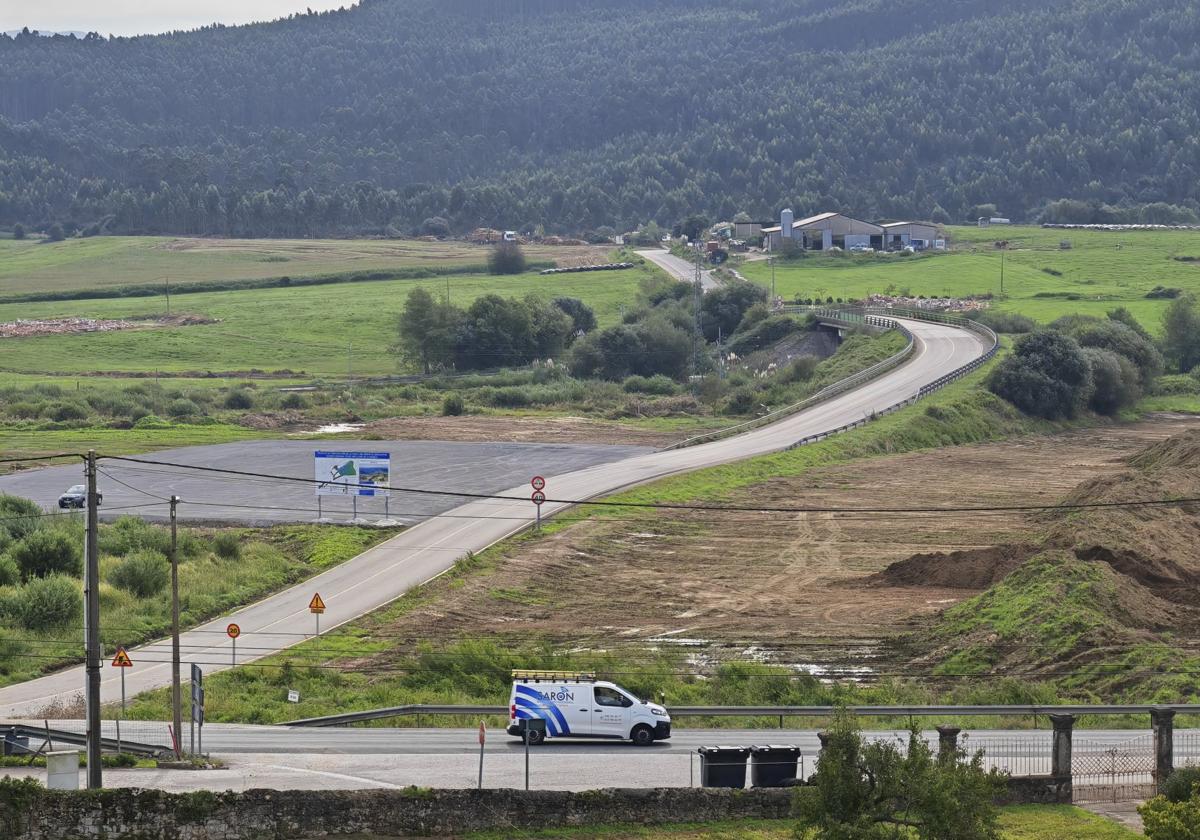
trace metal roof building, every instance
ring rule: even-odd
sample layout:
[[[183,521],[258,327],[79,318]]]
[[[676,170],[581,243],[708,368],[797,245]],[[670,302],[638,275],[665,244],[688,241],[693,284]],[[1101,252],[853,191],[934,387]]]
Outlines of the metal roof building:
[[[883,226],[856,219],[837,212],[827,212],[791,222],[791,211],[785,210],[781,215],[781,223],[778,227],[764,228],[765,245],[768,250],[776,250],[784,238],[792,238],[803,248],[810,250],[824,250],[834,247],[846,249],[859,244],[882,248]]]

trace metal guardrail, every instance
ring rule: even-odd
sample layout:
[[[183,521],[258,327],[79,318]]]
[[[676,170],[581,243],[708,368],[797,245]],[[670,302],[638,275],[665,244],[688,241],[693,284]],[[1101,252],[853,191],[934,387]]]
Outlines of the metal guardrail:
[[[776,410],[750,421],[694,436],[666,447],[663,451],[675,450],[732,436],[776,422],[859,386],[900,365],[914,352],[915,342],[911,332],[894,320],[870,314],[861,314],[838,310],[811,310],[820,320],[833,322],[837,325],[874,327],[886,330],[897,329],[907,338],[907,344],[903,349],[890,357],[846,378],[827,386],[816,393],[796,403]]]
[[[844,711],[863,717],[942,717],[1062,715],[1112,715],[1147,714],[1157,711],[1172,711],[1182,714],[1200,714],[1200,704],[1135,704],[1131,705],[1029,705],[915,706],[847,706]],[[434,705],[416,704],[291,721],[279,725],[293,727],[332,727],[388,718],[424,715],[479,716],[508,716],[510,707],[485,705]],[[680,706],[667,708],[672,717],[828,717],[838,713],[838,707],[828,706]]]
[[[20,724],[0,724],[0,742],[9,736],[20,739],[26,739],[31,743],[49,740],[57,743],[70,744],[74,746],[86,746],[86,734],[78,732]],[[167,746],[146,744],[124,739],[118,740],[114,738],[101,737],[101,751],[115,753],[119,751],[123,753],[152,757],[157,757],[173,753],[172,747]]]
[[[869,307],[862,310],[866,317],[881,317],[890,316],[955,325],[984,336],[990,343],[989,349],[981,356],[930,383],[923,385],[913,397],[898,402],[867,417],[834,429],[804,437],[788,448],[793,449],[823,440],[834,435],[867,425],[872,419],[889,414],[913,404],[926,396],[971,373],[994,358],[999,348],[999,338],[993,330],[978,322],[945,313],[919,310],[893,309],[878,307]],[[797,310],[810,311],[805,307],[792,307]]]

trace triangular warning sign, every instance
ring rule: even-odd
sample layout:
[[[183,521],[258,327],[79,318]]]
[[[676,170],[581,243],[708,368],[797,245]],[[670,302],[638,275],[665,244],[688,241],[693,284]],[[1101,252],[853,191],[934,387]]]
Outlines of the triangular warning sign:
[[[132,667],[133,664],[126,650],[122,647],[118,647],[112,663],[112,667]]]
[[[311,600],[309,606],[310,611],[314,613],[323,613],[326,609],[325,604],[319,593],[316,593]]]

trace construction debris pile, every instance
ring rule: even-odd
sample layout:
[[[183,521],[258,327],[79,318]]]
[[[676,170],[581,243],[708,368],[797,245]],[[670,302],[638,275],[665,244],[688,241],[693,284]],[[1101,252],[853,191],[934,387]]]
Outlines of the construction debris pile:
[[[102,332],[110,332],[151,327],[176,326],[186,326],[217,323],[213,319],[196,315],[181,314],[169,316],[148,318],[143,320],[114,320],[72,317],[49,319],[23,319],[0,324],[0,338],[14,338],[59,335],[71,335]]]
[[[866,306],[912,309],[941,312],[967,312],[987,309],[990,305],[990,297],[978,297],[952,298],[896,296],[873,294],[866,299]]]

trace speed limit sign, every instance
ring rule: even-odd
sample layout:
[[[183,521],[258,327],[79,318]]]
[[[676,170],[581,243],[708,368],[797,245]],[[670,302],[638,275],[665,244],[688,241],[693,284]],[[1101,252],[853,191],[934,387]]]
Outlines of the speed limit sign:
[[[531,485],[535,491],[541,491],[545,489],[546,485],[546,481],[544,477],[537,475],[531,481]]]
[[[543,492],[539,490],[534,492],[531,497],[534,504],[539,506],[543,504],[546,500],[546,496]]]

